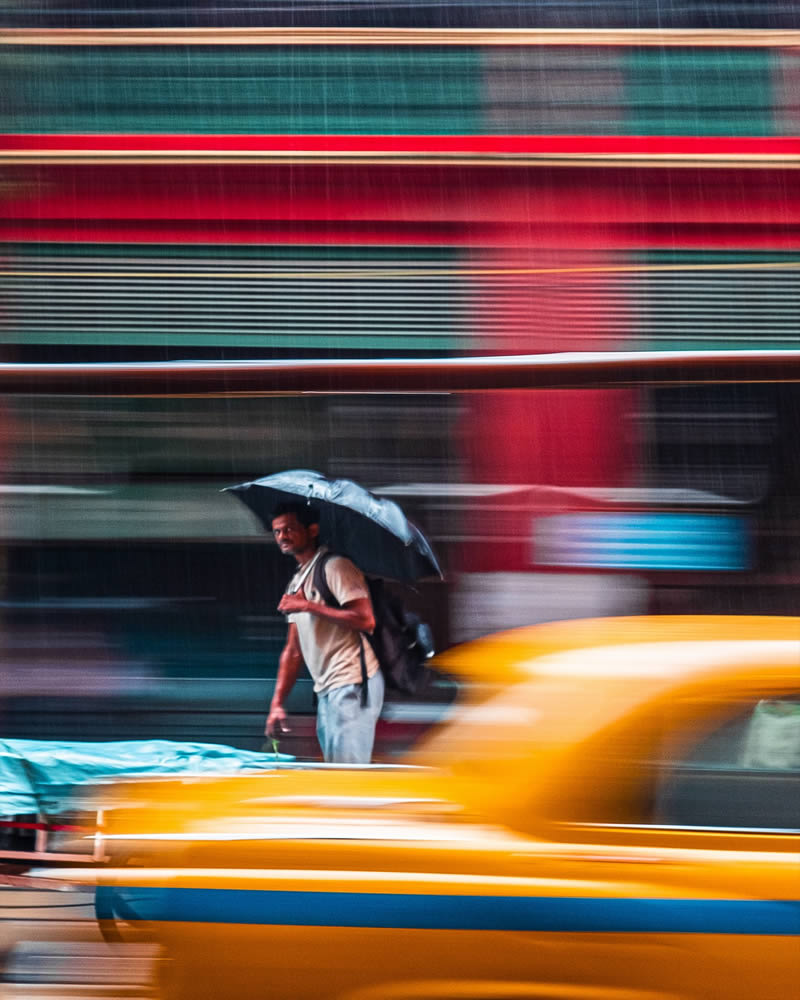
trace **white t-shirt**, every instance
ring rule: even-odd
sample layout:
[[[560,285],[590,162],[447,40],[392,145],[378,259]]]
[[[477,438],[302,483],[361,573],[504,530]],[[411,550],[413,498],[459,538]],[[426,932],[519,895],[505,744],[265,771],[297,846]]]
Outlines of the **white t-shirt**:
[[[362,679],[360,648],[361,644],[361,633],[341,626],[310,612],[294,612],[287,616],[288,621],[296,625],[303,658],[314,682],[314,692],[321,694],[345,685],[360,683]],[[341,605],[360,598],[369,598],[369,591],[363,574],[351,561],[335,554],[327,562],[325,570],[328,587]],[[314,569],[318,560],[326,550],[323,546],[308,564],[300,568],[289,583],[286,593],[296,593],[302,589],[306,599],[314,603],[324,604],[323,598],[313,585]],[[364,637],[363,641],[368,677],[373,676],[380,667],[368,640]]]

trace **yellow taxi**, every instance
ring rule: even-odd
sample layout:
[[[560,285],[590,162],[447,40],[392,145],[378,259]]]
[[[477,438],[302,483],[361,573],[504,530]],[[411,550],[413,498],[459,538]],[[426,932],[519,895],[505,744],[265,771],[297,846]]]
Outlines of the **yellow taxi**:
[[[788,1000],[800,990],[800,617],[663,617],[560,622],[508,632],[451,649],[436,662],[464,680],[464,700],[402,767],[386,765],[362,769],[281,767],[259,776],[121,783],[108,790],[97,840],[108,861],[101,869],[48,872],[48,877],[97,885],[98,916],[109,940],[158,942],[165,959],[155,995],[174,1000],[522,1000],[713,1000]]]

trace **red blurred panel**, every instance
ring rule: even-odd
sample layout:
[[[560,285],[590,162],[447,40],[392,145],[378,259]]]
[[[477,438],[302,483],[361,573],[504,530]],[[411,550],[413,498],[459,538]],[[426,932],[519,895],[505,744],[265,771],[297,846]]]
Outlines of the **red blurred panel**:
[[[550,245],[566,224],[585,245],[610,246],[616,233],[628,244],[650,245],[651,227],[656,227],[658,245],[664,245],[670,234],[658,226],[718,227],[709,240],[731,239],[720,228],[742,233],[743,245],[750,245],[750,229],[766,238],[768,227],[775,227],[775,238],[796,241],[800,220],[800,187],[796,171],[776,169],[750,170],[611,168],[593,169],[589,185],[585,170],[572,168],[500,168],[417,166],[302,165],[288,166],[151,165],[75,166],[9,167],[6,176],[15,195],[4,202],[4,218],[18,222],[16,233],[30,225],[33,239],[38,228],[66,220],[77,230],[91,222],[101,222],[105,231],[119,224],[122,239],[133,222],[154,229],[165,222],[185,232],[208,232],[215,223],[265,225],[282,222],[356,226],[373,225],[445,224],[464,227],[511,226],[514,236],[533,227],[521,244]],[[453,232],[453,240],[471,242],[471,232]],[[681,233],[672,233],[673,245],[682,245]],[[689,239],[697,240],[697,233],[689,230]]]

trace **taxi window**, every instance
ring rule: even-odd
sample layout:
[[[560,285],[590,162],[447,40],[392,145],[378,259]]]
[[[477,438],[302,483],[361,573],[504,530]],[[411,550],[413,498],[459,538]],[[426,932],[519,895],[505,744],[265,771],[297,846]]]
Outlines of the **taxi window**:
[[[748,829],[766,831],[800,830],[800,699],[800,695],[791,698],[759,700],[740,706],[740,710],[693,742],[679,739],[667,742],[687,748],[670,758],[667,747],[656,769],[653,823],[660,825]]]

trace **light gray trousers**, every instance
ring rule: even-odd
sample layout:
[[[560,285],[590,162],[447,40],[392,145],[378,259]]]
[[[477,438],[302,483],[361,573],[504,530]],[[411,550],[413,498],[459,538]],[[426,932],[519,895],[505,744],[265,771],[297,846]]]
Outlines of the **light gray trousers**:
[[[361,684],[345,685],[319,695],[316,729],[324,760],[329,763],[366,764],[371,762],[376,726],[383,704],[384,696],[384,678],[379,669],[368,681],[368,702],[366,706],[361,705]]]

